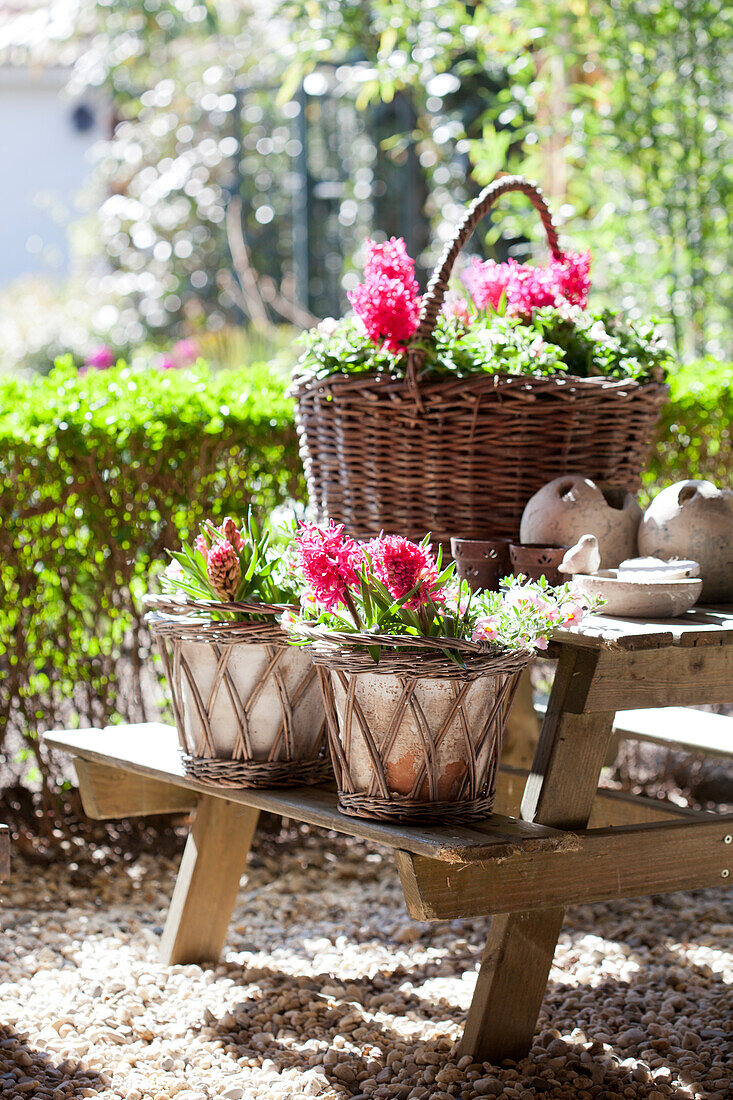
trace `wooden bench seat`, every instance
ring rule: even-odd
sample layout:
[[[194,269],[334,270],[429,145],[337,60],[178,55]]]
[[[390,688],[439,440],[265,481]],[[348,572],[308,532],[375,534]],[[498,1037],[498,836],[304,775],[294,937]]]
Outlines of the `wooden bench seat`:
[[[182,811],[195,808],[198,795],[213,795],[212,787],[184,774],[175,727],[153,723],[67,732],[54,730],[44,735],[46,745],[71,753],[75,758],[84,807],[91,817],[104,818]],[[218,789],[229,802],[290,817],[303,822],[355,836],[440,861],[459,862],[479,861],[487,857],[502,858],[519,851],[558,850],[575,846],[573,834],[497,814],[482,823],[470,826],[412,826],[348,817],[338,812],[335,786],[324,786],[273,790]],[[138,777],[138,782],[130,782],[121,772]]]

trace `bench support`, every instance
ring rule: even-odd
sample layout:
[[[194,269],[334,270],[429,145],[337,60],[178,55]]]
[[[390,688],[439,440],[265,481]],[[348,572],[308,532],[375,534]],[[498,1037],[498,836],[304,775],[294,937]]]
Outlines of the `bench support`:
[[[470,1054],[476,1061],[502,1062],[505,1058],[523,1058],[530,1049],[565,910],[559,908],[518,912],[493,919],[458,1055]],[[523,819],[570,830],[584,828],[589,820],[612,729],[614,712],[582,714],[596,669],[599,654],[576,647],[564,647],[560,656],[553,687],[520,811]]]
[[[1,824],[0,827],[0,882],[4,881],[9,875],[10,871],[10,833],[7,825]]]
[[[79,785],[79,790],[85,812],[93,820],[102,820],[173,813],[187,813],[196,807],[198,796],[195,792],[179,786],[94,762],[77,758],[74,763]]]
[[[200,799],[181,862],[160,946],[160,961],[169,964],[198,963],[217,960],[223,947],[240,882],[259,816],[259,810],[215,796],[203,795]]]

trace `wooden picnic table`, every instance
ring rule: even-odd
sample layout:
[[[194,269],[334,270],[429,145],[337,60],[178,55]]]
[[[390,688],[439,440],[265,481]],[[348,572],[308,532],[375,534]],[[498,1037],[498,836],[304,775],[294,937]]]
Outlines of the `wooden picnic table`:
[[[556,631],[547,655],[557,658],[556,674],[531,771],[504,768],[500,775],[496,812],[483,823],[464,827],[392,825],[346,817],[337,811],[335,790],[327,787],[272,791],[214,789],[184,775],[174,728],[160,724],[45,734],[46,744],[73,754],[86,811],[97,818],[195,810],[162,939],[161,958],[173,964],[217,959],[222,948],[260,809],[377,842],[394,849],[409,915],[422,921],[493,915],[460,1051],[494,1063],[528,1053],[567,905],[713,886],[730,887],[733,864],[733,815],[700,814],[665,803],[597,790],[617,709],[733,702],[733,609],[699,608],[668,622],[643,622],[596,616],[579,627]]]

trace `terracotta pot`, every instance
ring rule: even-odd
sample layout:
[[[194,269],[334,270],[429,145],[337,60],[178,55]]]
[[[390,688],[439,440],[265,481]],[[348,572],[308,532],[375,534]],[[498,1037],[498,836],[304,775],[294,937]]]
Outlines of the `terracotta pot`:
[[[666,559],[675,558],[691,559],[698,562],[703,583],[701,603],[724,603],[733,600],[733,492],[719,489],[711,482],[702,480],[685,480],[662,490],[654,499],[644,515],[639,532],[639,549],[642,554]]]
[[[488,540],[476,540],[451,538],[451,553],[457,565],[458,576],[467,581],[473,590],[498,590],[500,580],[511,571],[509,551],[510,540],[503,538]]]
[[[553,585],[559,584],[568,579],[560,574],[559,567],[569,546],[559,546],[539,544],[510,544],[510,555],[513,573],[525,575],[529,580],[536,581],[545,576],[548,582]]]
[[[623,559],[635,556],[637,551],[637,536],[642,510],[633,496],[620,490],[605,490],[601,486],[582,476],[570,475],[554,479],[532,496],[525,507],[520,527],[520,543],[574,546],[584,534],[593,534],[597,538],[601,555],[601,568],[617,567]]]
[[[197,756],[204,755],[205,740],[201,713],[198,700],[205,702],[213,757],[220,759],[242,758],[238,743],[244,714],[251,748],[249,759],[260,761],[287,759],[284,729],[283,691],[288,698],[292,712],[293,759],[310,758],[324,721],[324,711],[319,687],[308,652],[299,647],[282,647],[276,669],[271,669],[274,647],[255,644],[217,646],[204,642],[182,641],[181,656],[187,670],[181,673],[180,693],[182,708],[182,739],[187,752]],[[225,677],[217,676],[221,652],[229,649]]]
[[[463,680],[433,677],[417,679],[387,672],[321,670],[329,717],[332,756],[339,789],[339,808],[345,813],[363,817],[406,821],[473,820],[483,818],[491,811],[504,726],[519,671],[528,658],[520,657],[509,672],[475,675],[464,684]]]

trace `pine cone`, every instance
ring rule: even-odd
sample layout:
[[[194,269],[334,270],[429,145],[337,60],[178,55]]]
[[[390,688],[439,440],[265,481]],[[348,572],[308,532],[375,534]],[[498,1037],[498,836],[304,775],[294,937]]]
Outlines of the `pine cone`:
[[[235,597],[241,578],[241,570],[238,556],[234,548],[229,541],[225,540],[213,545],[209,551],[207,565],[207,575],[210,582],[220,599],[225,600],[231,600]]]

